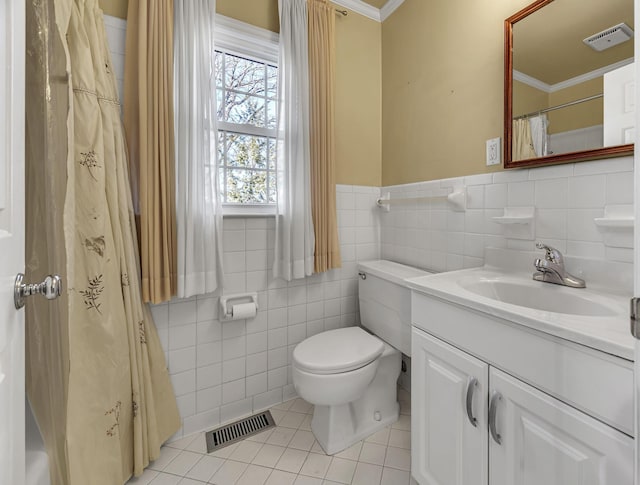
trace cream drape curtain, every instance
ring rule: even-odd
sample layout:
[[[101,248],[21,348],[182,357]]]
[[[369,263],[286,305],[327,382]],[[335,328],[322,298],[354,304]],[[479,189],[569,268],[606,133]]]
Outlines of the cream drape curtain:
[[[66,166],[68,155],[68,140],[67,117],[70,93],[68,88],[66,59],[60,35],[57,29],[53,2],[26,1],[26,107],[25,179],[26,183],[25,252],[26,281],[42,281],[47,274],[59,273],[65,286],[68,280],[64,235],[63,209],[66,192]],[[57,485],[68,483],[68,472],[66,448],[67,424],[67,402],[69,378],[69,329],[67,292],[63,291],[60,297],[53,301],[32,298],[27,300],[25,308],[25,355],[26,391],[34,414],[38,420],[48,453],[51,483]]]
[[[525,119],[514,119],[512,124],[513,128],[512,130],[513,134],[512,157],[514,161],[519,160],[523,160],[537,157],[534,149],[529,120]]]
[[[314,265],[314,272],[322,272],[341,267],[340,249],[338,236],[336,208],[335,167],[335,107],[335,8],[326,0],[308,0],[310,105],[310,150],[312,213],[315,238]]]
[[[308,21],[306,0],[279,0],[280,31],[278,81],[278,97],[279,101],[278,118],[279,123],[277,153],[278,185],[276,227],[275,254],[273,269],[274,277],[288,280],[303,278],[313,273],[314,236],[311,209],[310,179],[309,112],[309,84]]]
[[[182,298],[212,292],[223,286],[222,223],[221,204],[218,187],[218,172],[216,162],[216,125],[214,59],[215,0],[175,0],[174,84],[175,88],[176,198],[178,237],[178,277],[177,296]]]
[[[133,211],[120,106],[98,0],[54,0],[59,49],[38,56],[27,56],[29,63],[62,59],[65,75],[49,66],[31,67],[34,82],[27,83],[28,122],[37,122],[38,106],[47,105],[47,109],[57,108],[46,131],[47,152],[60,154],[55,168],[45,166],[52,158],[36,159],[29,157],[28,170],[35,176],[28,184],[55,172],[51,180],[27,186],[27,196],[43,197],[48,213],[39,211],[43,204],[31,204],[27,216],[45,226],[58,223],[63,227],[55,246],[64,248],[64,259],[50,251],[49,260],[66,261],[65,297],[46,309],[33,300],[28,303],[27,324],[31,332],[28,347],[27,389],[51,462],[52,485],[122,485],[132,474],[139,475],[147,464],[159,456],[160,445],[179,429],[180,420],[162,349],[148,308],[142,304]],[[41,268],[32,248],[30,252],[31,272],[60,271],[56,268]],[[52,328],[50,318],[52,309],[56,309],[58,326]],[[32,7],[41,13],[44,2],[33,0]],[[45,190],[45,194],[33,192],[39,188]],[[29,36],[40,34],[30,30]]]
[[[127,26],[124,101],[124,116],[130,159],[130,170],[139,229],[143,300],[155,303],[166,301],[176,294],[177,276],[177,263],[174,148],[173,89],[173,0],[129,0]]]

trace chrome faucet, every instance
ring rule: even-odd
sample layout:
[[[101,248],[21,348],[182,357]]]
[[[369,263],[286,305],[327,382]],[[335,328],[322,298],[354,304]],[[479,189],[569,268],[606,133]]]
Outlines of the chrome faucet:
[[[533,275],[533,279],[537,281],[546,282],[576,288],[586,288],[585,281],[568,273],[565,269],[563,257],[560,251],[554,248],[539,242],[535,244],[537,248],[545,250],[545,259],[536,258],[534,265],[537,271]]]

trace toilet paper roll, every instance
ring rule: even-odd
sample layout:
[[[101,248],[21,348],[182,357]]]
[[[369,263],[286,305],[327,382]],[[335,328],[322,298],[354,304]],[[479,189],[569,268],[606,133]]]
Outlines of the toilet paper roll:
[[[245,303],[232,305],[232,318],[233,320],[253,318],[256,316],[257,310],[255,303],[251,302],[252,303]]]

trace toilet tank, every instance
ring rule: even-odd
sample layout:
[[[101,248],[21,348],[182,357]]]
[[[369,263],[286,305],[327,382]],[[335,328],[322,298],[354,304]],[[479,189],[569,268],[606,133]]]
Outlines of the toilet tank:
[[[419,269],[386,260],[376,260],[358,263],[359,279],[359,300],[361,325],[406,355],[411,356],[411,290],[404,284],[406,279],[424,276],[430,273]]]

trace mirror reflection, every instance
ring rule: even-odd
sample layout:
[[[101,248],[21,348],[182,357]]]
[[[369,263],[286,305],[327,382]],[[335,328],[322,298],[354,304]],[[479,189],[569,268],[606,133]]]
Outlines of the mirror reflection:
[[[634,116],[633,81],[633,0],[555,0],[513,24],[512,65],[512,161],[525,160],[633,143],[634,134],[633,121]]]

